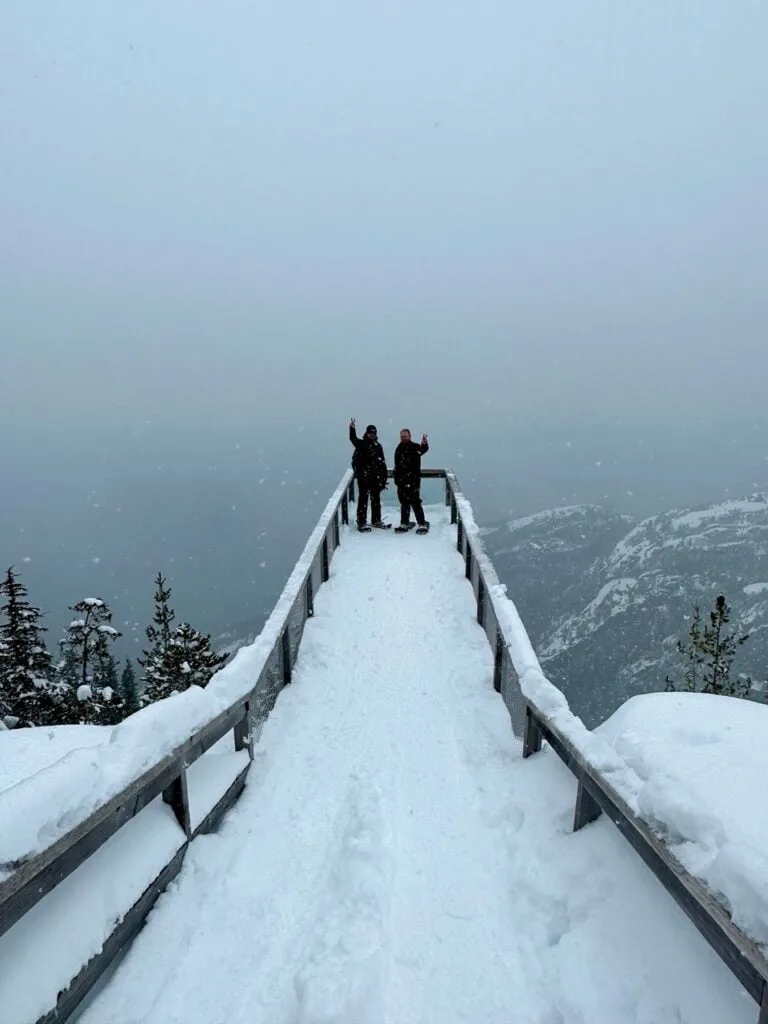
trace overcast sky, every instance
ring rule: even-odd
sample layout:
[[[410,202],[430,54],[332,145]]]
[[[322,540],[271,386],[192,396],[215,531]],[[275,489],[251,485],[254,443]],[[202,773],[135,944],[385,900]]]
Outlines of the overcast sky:
[[[768,4],[748,0],[497,0],[275,0],[271,3],[197,0],[28,0],[0,5],[0,465],[21,503],[65,501],[67,487],[89,493],[130,464],[134,489],[156,472],[173,446],[209,460],[217,445],[273,446],[286,437],[310,459],[330,458],[313,476],[324,494],[350,457],[344,435],[349,415],[384,426],[393,445],[400,424],[452,442],[434,461],[454,463],[459,439],[493,457],[487,438],[560,425],[565,430],[615,422],[649,424],[765,418],[768,356]]]
[[[584,0],[437,2],[259,2],[26,0],[0,12],[0,261],[4,393],[0,417],[44,419],[49,427],[98,419],[125,425],[143,419],[258,425],[350,415],[438,420],[455,404],[512,408],[522,418],[573,420],[722,414],[764,401],[768,308],[768,6],[756,0]]]

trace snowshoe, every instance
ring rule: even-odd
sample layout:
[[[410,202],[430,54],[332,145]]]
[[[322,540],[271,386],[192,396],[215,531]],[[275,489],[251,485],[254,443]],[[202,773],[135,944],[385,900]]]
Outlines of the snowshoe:
[[[391,529],[391,524],[382,522],[377,522],[372,524],[373,529],[380,529],[382,530]]]
[[[395,528],[395,532],[402,533],[408,532],[414,528],[415,524],[413,523],[408,523],[406,524],[401,524]]]
[[[418,526],[416,530],[416,534],[424,534],[428,533],[430,526],[429,522],[425,522],[424,524]]]
[[[358,524],[357,528],[358,532],[371,532],[372,528],[366,524],[361,524],[363,525]]]

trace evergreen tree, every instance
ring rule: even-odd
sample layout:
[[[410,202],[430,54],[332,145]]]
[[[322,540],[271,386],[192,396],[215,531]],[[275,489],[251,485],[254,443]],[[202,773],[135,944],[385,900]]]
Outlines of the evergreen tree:
[[[70,607],[76,616],[67,629],[66,646],[70,649],[65,653],[62,669],[72,676],[66,702],[68,711],[74,714],[75,720],[82,723],[113,724],[122,718],[118,706],[122,703],[117,687],[116,665],[109,650],[110,645],[122,634],[111,625],[112,612],[104,601],[96,598],[87,598]]]
[[[175,618],[175,612],[171,609],[169,602],[172,591],[162,573],[158,572],[155,582],[155,607],[152,624],[147,627],[146,633],[150,646],[137,661],[143,670],[142,681],[144,685],[140,704],[145,705],[169,695],[174,689],[171,678],[172,668],[171,663],[172,659],[167,653],[172,634],[172,624]]]
[[[127,658],[122,673],[120,683],[120,692],[125,705],[125,710],[126,716],[130,715],[139,709],[140,705],[138,686],[134,669],[131,660]]]
[[[95,701],[98,710],[95,719],[96,724],[113,725],[117,724],[129,714],[120,688],[116,660],[110,652],[99,665]]]
[[[6,621],[0,625],[0,716],[7,725],[25,725],[48,724],[53,718],[53,705],[51,692],[52,660],[42,635],[47,629],[40,624],[40,609],[30,604],[26,588],[11,566],[0,584],[0,597],[5,601],[0,608]]]
[[[738,649],[750,636],[727,630],[731,608],[727,605],[724,595],[719,595],[709,616],[709,622],[702,625],[702,618],[699,606],[694,604],[692,621],[688,633],[689,639],[688,644],[678,640],[677,649],[684,661],[683,684],[679,687],[668,675],[666,679],[667,691],[683,690],[747,698],[753,682],[747,677],[731,677],[732,666]]]
[[[181,623],[172,636],[169,644],[171,676],[174,684],[173,690],[179,691],[194,685],[205,687],[213,675],[227,660],[227,655],[218,654],[212,649],[210,636],[201,633],[187,623]]]

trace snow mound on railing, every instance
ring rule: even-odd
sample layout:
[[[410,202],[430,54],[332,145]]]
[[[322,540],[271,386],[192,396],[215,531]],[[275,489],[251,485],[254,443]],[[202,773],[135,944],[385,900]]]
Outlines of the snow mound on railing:
[[[596,730],[632,770],[639,783],[635,792],[623,794],[635,811],[663,838],[680,862],[724,903],[741,929],[761,945],[768,947],[768,791],[764,783],[768,769],[768,706],[737,698],[693,693],[657,693],[632,697]]]
[[[148,706],[111,729],[104,727],[106,739],[103,744],[73,749],[58,760],[0,793],[0,880],[22,863],[46,849],[182,744],[224,709],[226,703],[198,687],[192,687],[186,691]],[[40,730],[40,741],[44,742],[44,730]]]

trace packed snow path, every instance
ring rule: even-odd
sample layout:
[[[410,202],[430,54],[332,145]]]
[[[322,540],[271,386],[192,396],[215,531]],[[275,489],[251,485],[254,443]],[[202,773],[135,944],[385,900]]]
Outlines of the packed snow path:
[[[113,979],[82,1015],[83,1024],[564,1024],[665,1024],[754,1021],[754,1007],[607,822],[600,822],[572,836],[573,779],[547,752],[523,763],[502,702],[491,687],[492,654],[476,619],[473,597],[443,509],[428,509],[434,527],[427,536],[345,532],[328,582],[316,597],[315,616],[307,624],[294,676],[265,725],[245,793],[217,834],[195,840],[180,877],[163,897]]]

